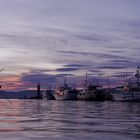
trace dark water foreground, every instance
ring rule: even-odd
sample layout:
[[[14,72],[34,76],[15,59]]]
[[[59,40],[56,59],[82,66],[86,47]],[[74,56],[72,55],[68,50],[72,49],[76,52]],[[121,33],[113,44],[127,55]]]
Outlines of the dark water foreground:
[[[0,100],[0,139],[9,140],[44,140],[48,139],[48,140],[52,139],[69,140],[92,140],[90,139],[99,140],[133,140],[140,139],[140,103],[135,103],[103,102],[99,102],[65,101],[54,101],[20,100],[12,100],[12,104],[4,100]]]

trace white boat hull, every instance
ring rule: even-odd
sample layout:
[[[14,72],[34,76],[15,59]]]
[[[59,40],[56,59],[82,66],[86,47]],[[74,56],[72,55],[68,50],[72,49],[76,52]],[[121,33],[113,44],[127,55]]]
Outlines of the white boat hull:
[[[55,93],[54,96],[57,101],[58,100],[77,100],[78,92],[69,92],[71,93],[67,92],[65,93],[59,93],[61,94]]]
[[[125,93],[120,100],[122,102],[140,102],[140,93],[138,92],[131,92],[133,93],[129,92],[131,93]]]

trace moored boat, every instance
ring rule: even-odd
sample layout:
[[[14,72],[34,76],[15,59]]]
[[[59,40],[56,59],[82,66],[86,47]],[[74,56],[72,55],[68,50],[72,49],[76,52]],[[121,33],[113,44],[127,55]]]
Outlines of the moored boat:
[[[59,87],[59,88],[55,90],[55,92],[54,96],[56,100],[75,100],[79,99],[77,98],[79,91],[77,89],[70,87],[66,84],[64,84],[64,85]]]
[[[118,101],[127,102],[140,102],[140,84],[139,80],[140,76],[140,71],[139,73],[140,68],[138,66],[138,69],[136,71],[135,78],[138,80],[134,81],[131,81],[132,77],[131,80],[130,78],[127,85],[125,86],[124,87],[124,91],[122,95],[120,100]],[[134,77],[133,78],[134,80]]]
[[[124,95],[123,96],[121,100],[119,101],[124,102],[140,102],[140,92],[130,92]]]
[[[54,90],[48,89],[46,91],[45,89],[42,93],[42,98],[46,100],[55,100],[54,94]]]
[[[91,84],[87,86],[88,87],[83,90],[79,92],[81,93],[78,94],[78,98],[79,100],[90,101],[108,101],[106,100],[110,101],[108,100],[113,100],[113,96],[111,95],[107,92],[105,92],[107,91],[103,89],[102,86],[97,85],[93,85]]]

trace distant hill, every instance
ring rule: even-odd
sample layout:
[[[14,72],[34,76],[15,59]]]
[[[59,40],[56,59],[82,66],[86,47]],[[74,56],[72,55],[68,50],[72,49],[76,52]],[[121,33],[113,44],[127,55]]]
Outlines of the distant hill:
[[[0,91],[0,99],[28,99],[35,98],[37,95],[37,91],[35,90],[28,90],[24,91],[14,92]]]

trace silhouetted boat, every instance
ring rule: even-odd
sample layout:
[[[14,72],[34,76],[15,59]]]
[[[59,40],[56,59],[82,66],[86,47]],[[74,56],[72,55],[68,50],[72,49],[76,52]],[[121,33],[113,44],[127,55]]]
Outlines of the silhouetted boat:
[[[110,101],[108,100],[113,100],[113,96],[111,95],[107,92],[105,92],[107,91],[103,89],[102,86],[97,85],[93,85],[91,84],[87,86],[88,87],[80,91],[79,95],[78,93],[78,98],[79,100],[90,101],[108,101],[106,100]]]
[[[89,74],[86,74],[85,86],[84,89],[79,92],[78,96],[78,100],[93,101],[103,101],[110,100],[114,100],[113,96],[107,92],[106,91],[102,86],[97,84],[98,85],[92,84],[90,83],[89,85],[87,75]]]
[[[42,92],[42,98],[46,100],[55,100],[54,94],[54,90],[48,89],[50,90],[46,90]]]
[[[59,87],[59,88],[55,90],[55,92],[54,96],[56,100],[75,100],[79,99],[77,98],[79,91],[74,88],[70,87],[66,84],[64,84],[64,85]]]

